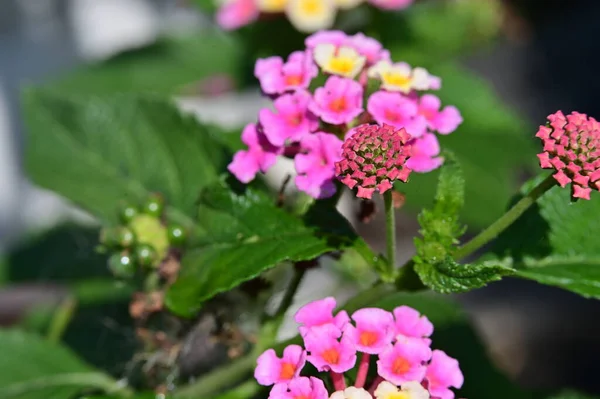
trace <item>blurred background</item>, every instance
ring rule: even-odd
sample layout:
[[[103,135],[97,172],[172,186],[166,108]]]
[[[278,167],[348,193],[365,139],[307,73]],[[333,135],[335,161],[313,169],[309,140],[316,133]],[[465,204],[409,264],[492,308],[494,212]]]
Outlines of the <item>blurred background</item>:
[[[60,300],[62,287],[48,283],[59,274],[60,258],[42,266],[34,263],[37,258],[27,252],[28,237],[73,218],[84,223],[94,223],[88,216],[75,210],[51,192],[37,188],[30,183],[22,165],[22,149],[36,144],[28,141],[20,104],[21,89],[29,85],[40,85],[111,58],[123,52],[143,48],[166,34],[196,34],[199,42],[213,22],[185,0],[2,0],[0,6],[0,249],[4,254],[4,268],[0,270],[0,324],[11,325],[36,303]],[[597,67],[600,56],[600,2],[593,0],[513,0],[507,1],[471,0],[485,5],[476,11],[494,10],[493,20],[498,21],[499,35],[492,41],[460,51],[455,58],[463,67],[485,79],[504,103],[517,112],[531,129],[544,121],[546,115],[560,109],[566,112],[575,110],[599,116]],[[523,386],[544,389],[571,387],[600,394],[599,365],[600,304],[563,291],[521,280],[505,279],[486,288],[458,297],[471,316],[498,366]],[[184,109],[197,113],[202,119],[231,129],[253,120],[263,101],[255,87],[236,92],[227,92],[208,97],[204,89],[177,98]],[[313,272],[301,291],[298,303],[330,293],[345,299],[352,294],[354,287],[331,271],[324,269]],[[103,319],[97,348],[77,348],[89,356],[112,336],[128,336],[119,328],[119,321],[127,315],[118,307],[102,307]],[[411,255],[413,237],[417,230],[414,212],[404,211],[398,225],[400,243],[406,258]],[[381,219],[359,228],[376,247],[381,247]],[[43,242],[49,256],[59,256],[62,237],[70,237],[69,231],[61,231]],[[90,320],[79,320],[71,333],[75,336],[93,330]],[[88,242],[76,242],[71,251],[89,248]],[[527,178],[527,171],[513,170],[516,180]],[[272,174],[274,180],[285,173],[286,164]],[[354,209],[347,203],[343,212],[354,218]],[[76,240],[94,241],[93,234]],[[534,130],[523,130],[522,135],[532,135]],[[468,90],[462,100],[469,103]]]

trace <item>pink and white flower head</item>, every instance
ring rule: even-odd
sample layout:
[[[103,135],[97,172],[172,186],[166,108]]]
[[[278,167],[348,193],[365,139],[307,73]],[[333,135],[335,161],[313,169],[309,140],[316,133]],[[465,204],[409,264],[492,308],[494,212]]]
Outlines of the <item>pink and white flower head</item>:
[[[554,178],[561,187],[571,184],[572,198],[589,200],[592,189],[600,192],[600,123],[593,118],[581,113],[574,112],[566,116],[560,111],[548,116],[548,124],[540,127],[536,135],[543,143],[543,152],[537,155],[542,168],[555,170]]]
[[[428,345],[423,342],[415,340],[409,340],[403,342],[401,341],[389,346],[379,354],[379,359],[377,362],[378,374],[386,380],[396,385],[400,385],[407,382],[414,381],[422,381],[425,376],[426,370],[425,363],[432,357],[432,352]]]
[[[309,104],[309,110],[326,122],[331,124],[338,125],[348,123],[362,113],[363,89],[359,83],[353,80],[336,76],[330,76],[326,81],[324,86],[316,89],[314,95],[313,101]]]
[[[340,336],[346,324],[351,320],[345,311],[340,311],[334,317],[333,312],[336,306],[336,300],[332,297],[326,297],[326,298],[308,303],[299,309],[294,316],[294,320],[300,325],[299,330],[302,336],[306,335],[310,328],[323,326],[332,325],[337,329],[336,338]]]
[[[328,399],[328,393],[322,380],[315,377],[299,377],[292,380],[287,384],[278,384],[273,387],[269,395],[269,399]]]
[[[403,96],[399,93],[384,91],[377,91],[370,96],[367,106],[368,111],[376,122],[380,124],[387,124],[399,129],[404,128],[413,138],[422,136],[425,132],[427,128],[427,120],[422,116],[418,114],[418,108],[416,102]]]
[[[295,168],[298,174],[294,180],[298,189],[317,199],[330,197],[335,193],[336,188],[333,182],[335,168],[334,163],[340,160],[342,141],[332,134],[320,132],[305,136],[300,143],[300,153],[296,155],[294,160]]]
[[[371,395],[368,391],[363,388],[359,388],[351,386],[341,390],[337,391],[332,394],[329,399],[372,399]]]
[[[234,30],[246,25],[258,19],[259,11],[254,0],[226,0],[219,8],[216,14],[216,21],[219,26],[225,30]]]
[[[426,377],[428,384],[428,389],[433,397],[443,399],[452,399],[456,396],[448,387],[453,387],[458,389],[462,387],[464,379],[457,360],[448,356],[445,352],[438,350],[434,350],[430,364],[427,366]]]
[[[392,182],[397,179],[403,182],[407,181],[411,171],[405,164],[411,155],[411,147],[408,143],[410,136],[404,129],[397,129],[389,125],[380,126],[364,124],[354,128],[354,133],[348,135],[342,146],[342,159],[335,164],[335,173],[339,180],[351,189],[357,187],[357,197],[370,199],[376,190],[382,194],[393,187]]]
[[[437,96],[430,94],[425,94],[420,98],[418,108],[418,113],[424,117],[427,121],[428,126],[431,130],[436,131],[441,134],[451,134],[461,124],[463,120],[457,108],[453,106],[447,106],[440,110],[441,102]]]
[[[282,148],[273,146],[255,124],[251,123],[244,128],[241,136],[242,142],[248,146],[248,150],[240,150],[234,156],[232,161],[228,166],[228,170],[235,175],[238,180],[244,183],[247,183],[253,180],[259,171],[264,173],[274,165],[276,161],[277,155],[282,153]]]
[[[337,12],[336,4],[334,0],[288,0],[285,9],[285,13],[291,23],[298,31],[308,33],[330,28],[334,23]]]
[[[381,87],[386,90],[399,92],[407,94],[415,90],[428,90],[432,88],[432,80],[429,74],[424,68],[419,67],[412,69],[409,64],[403,62],[393,63],[387,60],[381,60],[368,69],[368,77],[377,79],[381,81]]]
[[[305,347],[308,353],[307,360],[316,367],[318,371],[332,371],[336,373],[343,373],[353,368],[356,362],[356,348],[350,338],[344,335],[339,341],[337,337],[337,329],[334,325],[330,324],[319,327],[309,328],[304,338]]]
[[[377,387],[374,392],[375,399],[430,399],[430,394],[427,389],[424,388],[419,381],[410,381],[403,384],[399,388],[395,385],[387,381],[382,381]]]
[[[376,7],[387,10],[401,10],[406,8],[412,4],[415,0],[369,0],[370,3]]]
[[[255,76],[258,78],[263,92],[270,95],[281,94],[287,91],[292,91],[298,89],[307,89],[312,79],[318,75],[318,68],[314,63],[310,53],[303,51],[297,51],[290,54],[285,64],[280,57],[271,57],[257,60],[254,71]]]
[[[314,50],[317,45],[322,44],[333,44],[336,48],[348,43],[349,37],[343,31],[335,30],[327,30],[325,31],[320,31],[312,34],[305,39],[305,46],[310,50]]]
[[[344,333],[353,343],[358,351],[370,354],[378,354],[389,345],[394,337],[395,330],[393,317],[391,313],[378,308],[363,308],[353,313],[352,319],[356,324],[356,326],[349,324],[345,328]]]
[[[432,133],[425,133],[425,134],[411,141],[412,151],[411,157],[406,163],[409,168],[415,172],[420,173],[426,173],[434,170],[440,167],[444,163],[444,158],[440,156],[440,146],[437,137]]]
[[[274,103],[276,113],[269,109],[262,109],[259,113],[259,121],[263,129],[264,134],[271,144],[278,147],[283,146],[288,142],[298,142],[306,135],[314,131],[318,128],[318,121],[316,117],[308,111],[308,106],[311,100],[311,96],[307,91],[301,90],[297,90],[296,92],[285,94],[275,100]]]
[[[353,79],[362,71],[366,63],[366,57],[360,54],[355,48],[348,45],[337,46],[330,43],[321,43],[316,45],[313,51],[313,55],[316,63],[325,73],[336,75]]]
[[[395,335],[399,338],[415,338],[423,341],[426,345],[430,345],[431,341],[428,337],[432,335],[434,329],[433,325],[426,316],[422,315],[415,309],[407,306],[401,306],[394,309],[393,313],[395,321]]]
[[[269,349],[259,356],[257,360],[257,366],[254,373],[255,378],[259,384],[267,386],[282,383],[286,383],[298,377],[305,364],[306,354],[303,348],[297,345],[290,345],[284,349],[282,358],[278,358],[274,350]]]
[[[365,57],[367,65],[371,66],[382,60],[390,61],[390,55],[389,51],[383,48],[382,44],[378,41],[361,33],[358,33],[348,38],[347,44],[355,48],[359,53]]]

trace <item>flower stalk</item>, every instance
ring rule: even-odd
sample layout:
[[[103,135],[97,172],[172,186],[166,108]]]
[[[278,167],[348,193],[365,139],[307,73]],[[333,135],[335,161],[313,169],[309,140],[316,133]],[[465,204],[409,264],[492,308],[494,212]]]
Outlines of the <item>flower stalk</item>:
[[[382,276],[382,279],[387,282],[394,280],[396,261],[396,242],[395,219],[395,210],[393,205],[392,190],[388,190],[383,194],[386,220],[386,252],[388,264],[386,274]]]

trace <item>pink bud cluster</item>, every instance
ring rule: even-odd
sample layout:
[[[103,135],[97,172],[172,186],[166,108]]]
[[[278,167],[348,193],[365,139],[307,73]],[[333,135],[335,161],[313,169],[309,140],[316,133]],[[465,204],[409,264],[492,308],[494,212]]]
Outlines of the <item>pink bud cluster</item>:
[[[536,135],[543,143],[543,152],[538,155],[541,167],[557,171],[553,176],[560,186],[564,187],[571,183],[572,197],[589,200],[592,189],[600,191],[600,123],[593,118],[581,113],[575,112],[565,116],[561,110],[548,116],[548,124],[540,127]]]
[[[349,137],[342,146],[342,159],[335,164],[335,173],[341,181],[351,189],[358,187],[357,197],[371,199],[375,189],[382,194],[392,188],[392,182],[397,179],[406,182],[411,171],[406,165],[411,153],[411,146],[407,144],[411,137],[404,128],[398,129],[386,124],[382,126],[365,124],[353,129],[349,133]]]
[[[273,100],[272,107],[259,110],[258,123],[247,125],[241,138],[248,148],[236,153],[229,169],[241,182],[248,183],[260,172],[266,172],[275,162],[278,156],[293,158],[297,174],[295,181],[297,188],[315,198],[327,198],[335,193],[335,163],[342,160],[342,145],[352,128],[360,124],[390,125],[379,132],[404,129],[404,139],[411,147],[411,158],[405,159],[407,168],[419,173],[426,173],[439,167],[443,161],[437,136],[433,133],[450,134],[463,122],[460,114],[454,106],[442,107],[439,98],[432,94],[419,95],[419,91],[440,89],[441,79],[431,75],[425,69],[391,61],[389,52],[376,40],[360,33],[350,36],[340,31],[322,31],[307,37],[305,50],[293,52],[286,60],[279,57],[271,57],[257,60],[254,72],[265,95]],[[353,177],[365,198],[374,186],[382,193],[396,177],[393,173],[385,179],[381,176],[375,176],[376,183],[352,169]],[[325,78],[323,84],[312,89],[311,84],[321,73]],[[376,87],[378,81],[379,89],[372,93],[367,87]],[[390,162],[386,159],[381,159],[382,165]]]
[[[363,308],[353,313],[351,317],[343,311],[333,315],[336,303],[334,298],[330,297],[304,305],[295,315],[295,321],[300,324],[299,330],[305,346],[291,345],[285,348],[280,359],[272,348],[264,352],[257,360],[255,378],[261,385],[272,386],[269,399],[373,399],[392,399],[400,397],[407,399],[454,399],[454,393],[450,388],[460,388],[463,383],[463,376],[457,360],[450,357],[440,350],[432,350],[430,336],[433,332],[433,324],[412,307],[400,306],[390,312],[377,308]],[[335,391],[330,396],[321,377],[301,377],[301,372],[307,361],[319,371],[329,373]],[[356,367],[356,377],[352,386],[347,386],[347,377],[342,374]],[[377,377],[369,379],[367,371],[376,364]]]

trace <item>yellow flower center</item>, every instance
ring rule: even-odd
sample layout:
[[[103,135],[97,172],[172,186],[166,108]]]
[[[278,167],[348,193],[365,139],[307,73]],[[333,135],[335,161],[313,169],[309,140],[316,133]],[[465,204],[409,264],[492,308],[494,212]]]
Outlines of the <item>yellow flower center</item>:
[[[286,85],[291,85],[289,86],[296,85],[300,85],[298,84],[302,83],[302,76],[300,75],[288,75],[284,77],[284,81]]]
[[[353,69],[356,60],[349,57],[337,57],[333,56],[330,60],[328,64],[327,69],[334,73],[342,75],[348,75]]]
[[[405,88],[410,86],[412,79],[410,76],[391,71],[392,72],[386,72],[382,74],[382,81],[388,85]]]
[[[304,0],[302,3],[301,8],[304,14],[309,15],[317,15],[323,13],[324,8],[321,0]]]
[[[262,0],[258,2],[258,7],[261,11],[268,12],[281,12],[284,10],[287,3],[287,0]]]
[[[370,346],[376,343],[378,337],[377,333],[369,331],[362,331],[360,335],[359,340],[360,344],[366,346]]]
[[[339,351],[333,348],[331,348],[326,350],[322,353],[323,360],[324,359],[327,363],[332,364],[338,364],[339,360]]]
[[[386,395],[385,399],[411,399],[410,396],[410,394],[406,392],[399,391],[397,392],[393,392]]]

